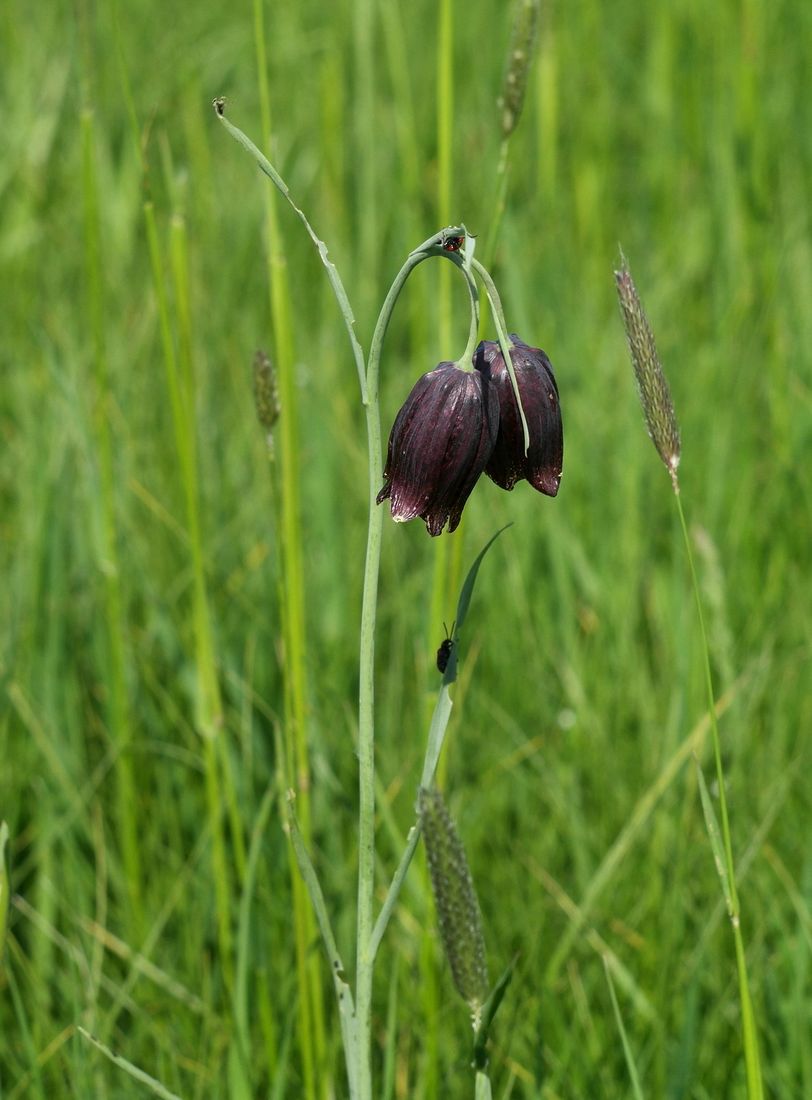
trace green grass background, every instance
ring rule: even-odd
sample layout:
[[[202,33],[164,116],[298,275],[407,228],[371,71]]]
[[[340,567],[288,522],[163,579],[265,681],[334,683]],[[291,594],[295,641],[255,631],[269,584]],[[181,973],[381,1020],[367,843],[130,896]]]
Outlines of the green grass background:
[[[495,1026],[492,1071],[496,1097],[628,1097],[631,1087],[601,956],[607,956],[644,1095],[698,1100],[743,1095],[744,1075],[733,946],[705,828],[690,748],[710,767],[697,621],[670,485],[642,426],[611,277],[622,242],[655,330],[683,432],[682,492],[695,539],[709,624],[747,955],[769,1097],[812,1097],[812,795],[810,785],[810,553],[812,418],[812,7],[800,0],[599,4],[547,3],[524,116],[513,139],[507,206],[494,268],[511,329],[548,352],[556,368],[566,426],[565,473],[558,500],[480,482],[451,551],[468,563],[499,524],[514,522],[485,561],[465,633],[443,783],[478,885],[493,975],[518,952],[517,972]],[[260,102],[251,4],[45,4],[6,0],[1,11],[0,321],[0,816],[9,823],[14,905],[0,980],[0,1095],[37,1097],[149,1095],[75,1031],[80,1024],[181,1097],[347,1095],[332,992],[323,972],[324,1036],[314,1084],[303,1083],[289,860],[276,804],[261,838],[255,879],[243,860],[267,789],[278,781],[275,733],[284,723],[277,501],[250,390],[254,348],[271,347],[262,177],[212,115],[212,96],[228,95],[230,118],[260,140]],[[510,29],[509,7],[477,0],[453,4],[453,47],[440,58],[451,74],[450,208],[438,209],[438,14],[429,0],[266,3],[274,161],[331,251],[351,296],[365,347],[388,284],[411,248],[455,219],[486,238],[494,201],[499,93]],[[319,259],[289,209],[278,208],[294,324],[313,850],[345,959],[351,963],[355,896],[357,639],[366,519],[366,446],[354,364]],[[436,544],[419,522],[397,528],[386,520],[378,642],[379,884],[389,881],[412,815],[441,634],[431,612]],[[383,948],[375,987],[374,1056],[381,1097],[470,1097],[470,1027],[440,953],[424,872],[414,866]],[[152,201],[170,322],[197,449],[200,552],[224,722],[208,749],[196,727],[201,669],[193,555],[143,210]],[[381,378],[385,431],[417,375],[463,348],[469,322],[462,280],[450,282],[451,317],[442,314],[443,285],[435,263],[412,278],[387,340]],[[186,247],[186,276],[172,280],[171,241]],[[222,817],[206,796],[212,776],[221,777]],[[457,592],[447,588],[440,613],[451,620]]]

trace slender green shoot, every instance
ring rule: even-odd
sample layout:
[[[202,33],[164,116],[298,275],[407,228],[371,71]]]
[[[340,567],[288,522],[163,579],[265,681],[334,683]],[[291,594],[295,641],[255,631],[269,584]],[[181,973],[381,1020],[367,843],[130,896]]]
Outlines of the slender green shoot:
[[[131,752],[131,705],[126,685],[128,659],[125,647],[126,631],[118,543],[119,537],[115,509],[115,476],[110,421],[112,399],[105,327],[105,290],[99,222],[99,210],[93,112],[88,108],[82,112],[83,191],[85,204],[85,246],[89,327],[93,341],[94,398],[92,419],[98,467],[99,493],[93,496],[98,502],[98,563],[103,582],[105,621],[109,659],[109,721],[111,737],[118,753],[115,771],[116,791],[116,808],[128,902],[136,931],[140,928],[142,919],[141,864],[137,817],[138,804]]]
[[[530,442],[529,430],[514,368],[510,354],[511,342],[509,338],[500,297],[492,278],[486,267],[474,257],[472,261],[472,267],[484,285],[497,333],[498,342],[507,368],[519,412],[522,425],[525,449],[525,453],[529,450]]]
[[[748,1100],[763,1100],[763,1090],[757,1031],[748,980],[728,811],[709,647],[701,596],[692,547],[684,512],[678,477],[681,448],[680,434],[670,390],[658,356],[653,333],[625,259],[621,253],[621,268],[615,275],[624,326],[647,428],[653,443],[670,476],[691,577],[700,631],[703,668],[718,790],[724,863],[720,864],[718,832],[704,781],[700,785],[711,844],[717,859],[733,932],[742,1016],[742,1026]]]
[[[718,857],[718,828],[708,830],[720,870],[720,876],[733,932],[742,1016],[743,1043],[745,1058],[748,1100],[763,1100],[764,1095],[759,1050],[758,1033],[749,985],[745,951],[741,925],[741,914],[736,879],[721,753],[721,744],[715,706],[709,647],[700,591],[693,553],[676,476],[674,470],[675,499],[688,560],[700,628],[704,673],[718,790],[724,862],[720,867]],[[703,809],[713,808],[707,796],[703,801]],[[704,788],[704,778],[699,790]]]
[[[0,967],[2,963],[9,923],[10,901],[10,877],[7,847],[9,832],[7,823],[0,819]]]
[[[363,351],[355,333],[355,320],[346,291],[337,269],[329,258],[326,244],[318,237],[301,208],[295,203],[285,182],[270,162],[245,133],[231,123],[225,114],[226,102],[225,97],[217,97],[213,102],[216,115],[228,131],[254,158],[261,170],[266,174],[300,219],[318,251],[340,309],[357,367],[362,398],[366,404],[365,381],[365,364]],[[264,47],[261,58],[264,60]]]
[[[494,259],[497,241],[505,211],[509,174],[509,156],[510,142],[523,110],[530,70],[535,53],[539,26],[540,0],[517,0],[516,9],[501,92],[498,101],[501,140],[496,172],[495,195],[484,252],[486,266],[490,266]]]
[[[643,1100],[643,1095],[640,1085],[635,1060],[628,1039],[625,1027],[615,991],[608,957],[604,955],[603,960],[614,1016],[618,1029],[631,1082],[632,1090],[635,1100]]]
[[[205,583],[197,491],[196,446],[192,396],[184,387],[184,375],[179,368],[171,320],[164,265],[152,202],[146,202],[144,206],[148,243],[177,455],[186,508],[187,528],[194,576],[193,615],[198,690],[195,697],[196,726],[202,736],[207,809],[212,839],[212,868],[215,890],[219,945],[227,984],[231,985],[232,971],[231,890],[223,822],[223,802],[214,740],[221,722],[221,712]],[[182,300],[187,298],[187,286],[182,267],[183,242],[179,239],[180,226],[175,227],[175,290]]]
[[[284,242],[273,189],[263,187],[265,214],[267,275],[279,404],[279,459],[275,473],[277,525],[281,561],[280,592],[281,625],[284,644],[284,735],[287,784],[297,791],[301,824],[306,843],[311,837],[309,742],[308,737],[305,601],[300,493],[299,440],[299,393],[295,376],[295,345],[293,315]],[[316,931],[301,877],[296,872],[294,854],[288,849],[288,863],[293,901],[298,998],[298,1038],[306,1100],[327,1096],[329,1077],[326,1067],[326,1039],[318,959],[307,951]],[[344,289],[333,281],[337,274],[326,259],[326,251],[288,191],[287,186],[261,151],[225,118],[223,101],[214,101],[216,115],[229,132],[247,150],[296,213],[321,256],[335,293]],[[253,19],[263,144],[270,149],[273,131],[265,18],[263,0],[253,0]],[[352,343],[352,320],[347,323]]]
[[[131,1061],[116,1053],[108,1046],[100,1041],[84,1028],[79,1026],[76,1031],[111,1062],[140,1085],[146,1088],[154,1095],[164,1100],[181,1100],[181,1098],[167,1088],[158,1080],[135,1065]]]

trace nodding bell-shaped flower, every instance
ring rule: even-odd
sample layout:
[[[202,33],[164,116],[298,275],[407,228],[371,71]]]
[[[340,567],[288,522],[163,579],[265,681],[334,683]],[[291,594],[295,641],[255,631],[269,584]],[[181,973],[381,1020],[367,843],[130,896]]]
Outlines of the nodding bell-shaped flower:
[[[385,483],[377,497],[378,503],[390,498],[392,519],[402,522],[421,516],[431,536],[439,536],[447,522],[450,533],[458,526],[464,506],[477,480],[487,465],[495,446],[499,422],[499,407],[495,390],[482,372],[465,371],[453,363],[443,362],[418,380],[398,414],[390,434],[384,477]]]
[[[474,358],[475,368],[489,381],[489,388],[497,392],[499,408],[499,431],[495,446],[485,468],[487,475],[503,489],[512,490],[517,481],[525,479],[537,490],[549,496],[556,496],[559,487],[563,462],[563,430],[558,391],[550,361],[541,349],[530,347],[511,333],[511,356],[529,433],[530,445],[526,455],[521,419],[507,368],[498,342],[484,341],[478,345]]]

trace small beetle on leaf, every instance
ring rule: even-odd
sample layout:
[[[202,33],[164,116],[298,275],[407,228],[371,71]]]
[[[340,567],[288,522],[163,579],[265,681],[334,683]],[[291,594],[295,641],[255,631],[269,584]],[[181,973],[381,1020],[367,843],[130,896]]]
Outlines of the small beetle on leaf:
[[[454,644],[453,636],[456,622],[453,622],[450,633],[445,623],[442,624],[446,632],[446,636],[437,651],[436,660],[437,668],[440,673],[445,673],[451,654]]]

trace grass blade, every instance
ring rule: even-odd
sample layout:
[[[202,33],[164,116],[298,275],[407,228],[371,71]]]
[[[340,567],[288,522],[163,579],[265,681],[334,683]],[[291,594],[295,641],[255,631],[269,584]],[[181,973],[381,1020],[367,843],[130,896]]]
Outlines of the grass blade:
[[[356,362],[363,404],[367,403],[365,362],[364,354],[355,332],[355,318],[343,283],[336,267],[329,258],[326,244],[318,237],[302,209],[294,202],[287,185],[271,163],[245,133],[229,121],[225,115],[225,100],[217,97],[213,104],[217,117],[235,140],[253,156],[260,169],[273,183],[298,216],[316,247],[320,258],[326,270],[329,281],[343,318]]]
[[[724,846],[719,826],[701,766],[696,756],[694,757],[702,807],[714,859],[721,884],[728,913],[732,918],[734,911],[730,883],[725,863]]]
[[[99,1051],[115,1065],[140,1084],[145,1086],[155,1095],[165,1100],[182,1100],[179,1096],[168,1089],[159,1081],[122,1056],[115,1053],[106,1045],[97,1039],[80,1025],[77,1029],[79,1034]]]
[[[0,821],[0,966],[2,963],[9,923],[10,901],[10,880],[9,865],[6,851],[9,834],[8,826],[5,821]]]
[[[288,805],[288,830],[301,875],[307,888],[315,914],[327,955],[339,1009],[342,1037],[352,1100],[357,1096],[357,1031],[352,993],[349,986],[343,979],[344,968],[333,933],[325,900],[314,866],[304,843],[293,808]]]
[[[604,966],[615,1018],[618,1028],[630,1077],[633,1094],[636,1100],[643,1100],[643,1093],[640,1086],[639,1079],[632,1051],[628,1039],[617,999],[608,960],[604,957]]]

